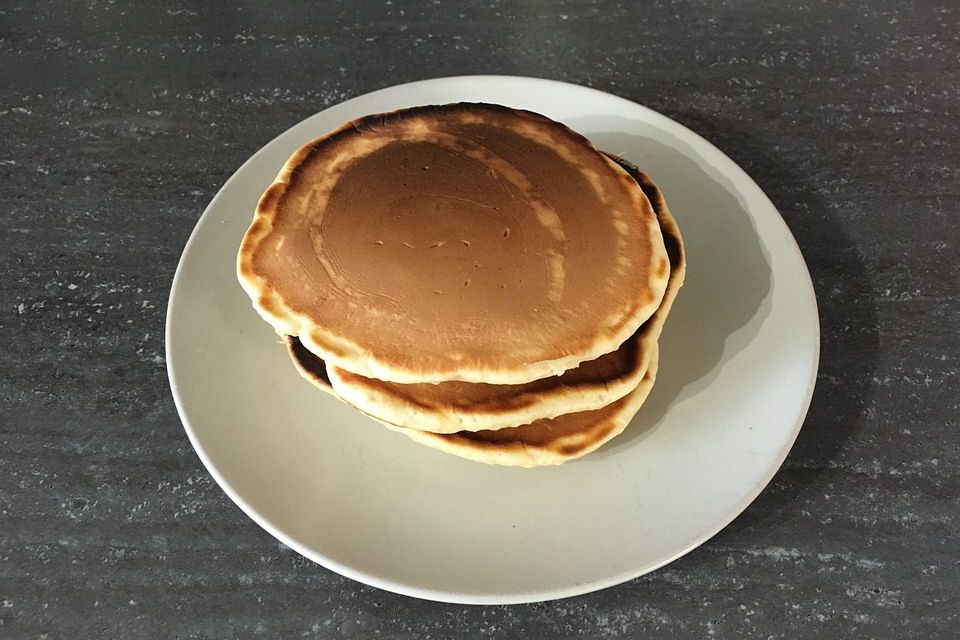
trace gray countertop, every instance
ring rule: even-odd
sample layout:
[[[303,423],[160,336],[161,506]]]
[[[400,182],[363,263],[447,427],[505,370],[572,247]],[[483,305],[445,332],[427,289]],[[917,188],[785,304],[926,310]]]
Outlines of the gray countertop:
[[[958,265],[960,261],[960,8],[953,2],[657,2],[640,6],[616,2],[269,2],[210,3],[91,0],[81,3],[11,0],[0,9],[0,638],[466,637],[847,638],[955,638],[960,636],[960,425],[958,421]],[[798,442],[770,486],[745,513],[705,545],[666,567],[618,587],[577,598],[524,606],[466,607],[420,601],[366,587],[312,564],[270,537],[234,506],[201,465],[181,427],[168,387],[163,354],[164,311],[171,279],[185,240],[208,201],[243,160],[283,130],[327,106],[374,89],[416,79],[474,73],[532,75],[585,84],[638,101],[681,122],[713,142],[747,170],[779,207],[803,250],[818,292],[823,336],[821,370],[812,406]]]

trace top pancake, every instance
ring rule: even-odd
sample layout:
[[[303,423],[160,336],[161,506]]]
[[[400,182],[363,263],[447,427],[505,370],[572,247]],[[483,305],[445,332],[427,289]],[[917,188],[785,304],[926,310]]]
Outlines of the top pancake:
[[[330,383],[340,398],[367,414],[391,425],[438,433],[503,429],[565,414],[595,410],[613,403],[637,387],[645,373],[670,309],[685,278],[685,256],[681,235],[662,193],[650,177],[625,160],[614,158],[640,185],[651,204],[658,219],[670,265],[668,283],[660,306],[635,334],[614,351],[583,363],[559,376],[552,376],[524,384],[506,385],[454,381],[412,384],[393,383],[360,376],[333,366],[324,367]]]
[[[281,333],[298,336],[305,346],[330,364],[366,377],[401,383],[459,381],[518,384],[557,374],[616,349],[660,306],[670,269],[656,217],[639,184],[580,135],[542,116],[492,105],[459,104],[411,109],[362,118],[297,151],[262,198],[238,255],[238,277],[260,313]]]

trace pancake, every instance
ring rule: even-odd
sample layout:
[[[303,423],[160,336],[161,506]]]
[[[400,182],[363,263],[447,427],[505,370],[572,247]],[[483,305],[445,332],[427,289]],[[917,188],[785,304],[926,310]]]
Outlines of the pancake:
[[[401,383],[461,381],[517,385],[561,373],[612,351],[632,336],[660,305],[667,284],[669,263],[655,214],[643,191],[627,172],[570,129],[541,115],[494,105],[460,104],[416,108],[362,118],[304,146],[290,158],[272,186],[264,194],[238,253],[238,276],[258,312],[280,333],[298,336],[308,349],[336,367],[370,378]]]
[[[637,387],[644,375],[670,309],[685,276],[685,258],[681,236],[662,194],[651,178],[620,158],[616,159],[640,185],[652,205],[662,232],[670,266],[668,283],[660,306],[641,328],[615,351],[586,362],[561,374],[518,385],[504,385],[453,381],[436,383],[405,384],[383,381],[359,375],[331,365],[325,367],[330,383],[339,397],[369,415],[392,425],[437,433],[508,428],[564,414],[599,409],[619,399]]]
[[[557,465],[590,453],[623,432],[645,401],[654,384],[658,367],[658,347],[654,344],[647,370],[638,386],[624,397],[609,405],[596,410],[565,414],[551,419],[542,419],[527,425],[503,429],[439,434],[394,426],[381,421],[385,426],[401,433],[422,444],[468,459],[489,464],[528,467]]]
[[[401,427],[373,418],[390,429],[399,432],[422,444],[465,458],[489,464],[525,467],[556,465],[582,456],[600,447],[623,431],[646,399],[654,383],[658,367],[658,349],[655,343],[649,362],[649,366],[638,386],[624,397],[605,407],[592,411],[565,414],[552,419],[542,419],[527,425],[504,429],[440,434]],[[298,341],[288,338],[288,349],[296,367],[302,376],[331,395],[337,396],[330,384],[323,360],[308,350]]]

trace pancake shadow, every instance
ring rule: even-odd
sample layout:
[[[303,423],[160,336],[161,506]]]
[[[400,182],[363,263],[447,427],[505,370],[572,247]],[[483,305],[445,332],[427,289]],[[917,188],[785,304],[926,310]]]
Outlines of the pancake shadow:
[[[742,123],[715,120],[702,125],[703,132],[734,150],[731,157],[746,169],[781,212],[803,252],[817,295],[821,334],[820,362],[815,390],[804,424],[782,467],[754,502],[716,537],[717,544],[736,544],[734,540],[740,532],[749,538],[780,528],[785,536],[794,536],[797,525],[797,500],[806,494],[819,492],[820,476],[830,471],[832,461],[840,457],[848,439],[871,425],[870,408],[879,388],[874,382],[879,366],[879,322],[875,292],[880,288],[865,264],[863,248],[854,241],[837,214],[840,197],[851,198],[851,194],[835,194],[830,205],[817,192],[818,184],[810,179],[809,172],[790,166],[772,152],[771,145],[742,129]],[[821,167],[820,172],[844,175],[846,167]],[[817,157],[817,166],[825,159]]]
[[[664,328],[660,341],[661,360],[657,379],[650,396],[626,430],[608,445],[592,455],[596,457],[610,457],[635,444],[656,428],[674,404],[703,390],[719,375],[724,354],[740,350],[755,336],[770,308],[768,299],[771,277],[769,262],[746,210],[745,200],[731,180],[715,172],[706,170],[693,159],[693,152],[681,141],[668,145],[649,137],[609,131],[588,134],[596,146],[633,162],[652,177],[664,193],[671,212],[678,222],[687,252],[687,274]],[[586,121],[573,121],[571,126],[589,131],[596,128]],[[631,121],[624,121],[623,130],[637,129]],[[604,118],[602,122],[609,128],[612,119]]]
[[[820,476],[828,471],[852,435],[869,426],[871,401],[878,391],[874,381],[879,365],[879,327],[874,282],[864,260],[863,251],[825,200],[819,196],[808,172],[785,163],[768,141],[761,140],[742,128],[743,123],[691,116],[684,119],[726,151],[752,177],[779,210],[802,250],[817,296],[821,333],[820,361],[815,390],[804,424],[783,465],[760,495],[715,538],[717,545],[733,544],[739,533],[752,537],[759,530],[796,525],[796,501],[805,494],[817,491]],[[688,246],[688,278],[666,323],[661,344],[663,375],[658,378],[650,397],[626,432],[592,456],[612,454],[634,444],[654,429],[681,393],[700,388],[716,375],[705,374],[685,381],[671,369],[670,360],[679,357],[695,357],[697,365],[682,371],[691,374],[716,365],[727,336],[752,318],[725,314],[711,320],[723,326],[709,327],[696,344],[706,352],[673,347],[673,341],[682,339],[691,323],[711,324],[700,318],[686,318],[684,300],[704,293],[700,282],[715,282],[717,274],[700,273],[708,267],[690,244],[696,230],[690,222],[709,224],[709,219],[686,215],[683,189],[672,188],[669,175],[659,175],[658,163],[644,161],[659,153],[679,153],[645,138],[603,133],[589,135],[596,145],[612,153],[621,153],[648,172],[661,186]],[[762,269],[762,248],[752,243],[736,249],[746,256],[726,255],[727,265],[742,264]],[[754,314],[762,312],[762,305],[742,289],[729,299],[730,305],[753,304]],[[765,292],[769,289],[769,271],[764,275],[753,274],[753,284]],[[716,180],[704,180],[704,190],[723,198]],[[695,563],[698,553],[709,553],[710,541],[700,550],[679,561]],[[736,224],[750,224],[741,209],[729,219]],[[725,196],[728,207],[739,201],[734,189]],[[574,122],[573,126],[589,131],[591,127]],[[655,576],[637,579],[656,583]]]

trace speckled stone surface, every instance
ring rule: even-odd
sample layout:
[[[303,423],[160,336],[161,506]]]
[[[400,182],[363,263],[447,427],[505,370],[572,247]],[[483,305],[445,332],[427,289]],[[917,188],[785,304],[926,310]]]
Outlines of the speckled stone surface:
[[[640,6],[616,2],[292,2],[224,3],[12,0],[0,4],[0,586],[0,638],[569,638],[960,638],[960,476],[958,267],[960,255],[960,9],[955,2],[656,2]],[[216,190],[249,155],[289,126],[338,101],[398,82],[471,72],[534,75],[589,85],[641,102],[678,120],[716,144],[749,172],[779,207],[804,251],[817,288],[823,331],[822,368],[812,408],[796,446],[772,484],[741,517],[702,547],[663,569],[621,586],[579,598],[525,606],[465,607],[419,601],[365,587],[312,564],[273,540],[235,507],[205,471],[182,430],[168,389],[163,352],[164,309],[172,276],[187,235]]]

